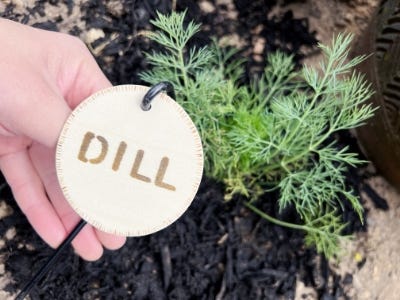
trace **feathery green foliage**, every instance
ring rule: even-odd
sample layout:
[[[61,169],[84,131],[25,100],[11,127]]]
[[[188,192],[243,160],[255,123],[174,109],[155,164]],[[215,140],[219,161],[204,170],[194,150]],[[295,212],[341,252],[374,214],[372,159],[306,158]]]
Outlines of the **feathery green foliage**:
[[[242,61],[231,59],[236,51],[224,49],[216,45],[199,48],[187,48],[187,41],[200,30],[200,26],[192,22],[184,26],[185,13],[172,13],[168,17],[160,14],[153,24],[158,30],[150,34],[150,38],[164,47],[163,53],[147,53],[147,59],[153,66],[152,70],[141,74],[142,79],[151,84],[167,80],[175,86],[178,101],[190,115],[199,130],[204,146],[206,175],[226,183],[226,199],[231,199],[236,193],[248,198],[247,207],[266,219],[274,223],[306,231],[306,244],[317,246],[317,250],[330,257],[338,253],[344,225],[341,220],[339,207],[343,201],[349,201],[362,219],[362,207],[352,191],[346,189],[344,173],[347,165],[356,165],[362,162],[352,153],[346,148],[340,150],[331,137],[337,131],[359,126],[373,114],[374,109],[364,102],[372,95],[370,86],[361,75],[351,70],[366,57],[361,56],[348,60],[349,48],[352,39],[350,35],[338,35],[329,46],[319,45],[326,59],[320,64],[320,70],[304,66],[301,70],[296,70],[291,56],[275,52],[267,57],[268,64],[262,76],[253,80],[248,86],[239,85],[238,80],[243,73]],[[255,201],[270,188],[280,190],[279,206],[281,210],[294,206],[304,224],[287,223],[267,215],[255,206]]]

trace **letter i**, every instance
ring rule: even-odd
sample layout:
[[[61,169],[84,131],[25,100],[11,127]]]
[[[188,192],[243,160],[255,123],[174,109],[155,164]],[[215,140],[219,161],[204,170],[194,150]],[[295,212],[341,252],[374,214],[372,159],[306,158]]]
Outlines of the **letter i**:
[[[112,167],[113,170],[116,171],[118,170],[121,162],[126,150],[127,146],[127,145],[123,140],[119,145]]]

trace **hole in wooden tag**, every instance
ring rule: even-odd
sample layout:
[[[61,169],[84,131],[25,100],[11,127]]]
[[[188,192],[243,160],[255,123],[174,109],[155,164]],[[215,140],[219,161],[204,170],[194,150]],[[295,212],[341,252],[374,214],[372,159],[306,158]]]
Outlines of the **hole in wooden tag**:
[[[56,154],[56,166],[58,178],[65,197],[73,208],[82,218],[95,227],[106,232],[128,236],[141,236],[160,230],[169,225],[182,215],[194,198],[201,180],[203,169],[203,153],[200,137],[191,119],[177,103],[165,94],[159,94],[152,103],[152,110],[143,111],[140,104],[149,87],[135,85],[122,85],[103,90],[93,95],[80,104],[72,113],[65,124],[58,142]]]

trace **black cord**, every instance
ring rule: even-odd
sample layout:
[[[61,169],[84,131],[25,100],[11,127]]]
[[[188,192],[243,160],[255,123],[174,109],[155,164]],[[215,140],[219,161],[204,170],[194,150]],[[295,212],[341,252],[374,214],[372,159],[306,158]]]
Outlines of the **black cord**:
[[[151,102],[160,92],[165,91],[171,98],[175,99],[175,94],[173,86],[170,82],[165,81],[157,84],[151,87],[145,95],[141,103],[141,108],[145,111],[147,111],[151,109]]]
[[[81,230],[87,223],[85,220],[81,220],[70,233],[67,237],[62,243],[55,251],[53,254],[41,268],[24,287],[14,300],[22,300],[28,295],[31,290],[44,276],[51,268],[58,258],[64,249],[68,246]]]

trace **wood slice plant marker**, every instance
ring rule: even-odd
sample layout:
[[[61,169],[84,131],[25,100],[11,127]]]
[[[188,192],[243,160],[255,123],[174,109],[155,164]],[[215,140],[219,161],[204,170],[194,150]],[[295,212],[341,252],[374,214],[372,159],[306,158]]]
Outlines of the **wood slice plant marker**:
[[[116,86],[96,93],[80,104],[71,114],[66,122],[59,138],[56,153],[56,169],[60,185],[67,200],[76,212],[81,216],[82,220],[54,255],[71,242],[87,222],[98,229],[109,233],[127,236],[141,236],[153,233],[166,227],[179,218],[190,205],[198,189],[203,171],[203,152],[200,137],[191,119],[181,107],[167,95],[159,92],[163,89],[171,86],[164,82],[150,89],[144,86],[134,85]],[[23,299],[56,259],[52,257],[48,262],[25,287],[17,299]]]

